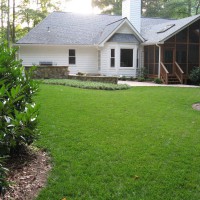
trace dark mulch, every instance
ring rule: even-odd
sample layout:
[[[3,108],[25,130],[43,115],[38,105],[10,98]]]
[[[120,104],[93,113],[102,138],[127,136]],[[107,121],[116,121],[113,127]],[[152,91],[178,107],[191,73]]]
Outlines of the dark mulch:
[[[14,199],[15,200],[31,200],[35,198],[38,194],[41,188],[45,186],[49,170],[51,169],[50,160],[46,152],[36,149],[32,147],[33,148],[24,148],[20,153],[18,156],[14,155],[7,161],[7,165],[6,167],[10,170],[8,180],[11,184],[9,189],[6,194],[5,199],[6,200]]]

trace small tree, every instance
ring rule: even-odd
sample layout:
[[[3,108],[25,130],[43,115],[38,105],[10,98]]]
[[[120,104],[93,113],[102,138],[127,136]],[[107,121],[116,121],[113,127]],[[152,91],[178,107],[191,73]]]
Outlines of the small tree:
[[[191,72],[189,77],[192,82],[197,85],[200,85],[200,67],[195,67]]]

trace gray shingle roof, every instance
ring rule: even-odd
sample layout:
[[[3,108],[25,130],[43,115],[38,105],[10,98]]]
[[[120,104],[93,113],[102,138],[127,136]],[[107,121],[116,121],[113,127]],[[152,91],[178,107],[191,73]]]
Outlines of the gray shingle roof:
[[[136,37],[132,34],[124,34],[120,33],[116,33],[107,41],[110,42],[115,42],[130,43],[139,43],[139,42]]]
[[[183,29],[195,21],[199,19],[200,19],[200,15],[197,15],[193,16],[177,20],[169,20],[171,19],[166,20],[166,19],[162,21],[163,20],[158,19],[157,23],[153,23],[157,21],[155,20],[156,21],[149,19],[146,20],[149,21],[149,25],[145,22],[146,24],[145,28],[143,28],[141,33],[142,35],[146,40],[146,41],[144,44],[148,45],[149,44],[161,43],[170,37]],[[159,33],[157,32],[170,25],[174,25],[166,31]],[[151,26],[151,24],[152,20],[153,22]]]
[[[24,37],[17,42],[17,44],[47,44],[66,45],[70,44],[71,45],[89,45],[98,44],[100,39],[103,39],[110,33],[111,29],[118,25],[122,19],[121,16],[97,15],[84,15],[71,13],[59,12],[53,12],[39,24],[34,28]],[[106,25],[113,23],[113,25],[108,26]],[[48,26],[50,31],[48,33]]]
[[[24,37],[17,42],[17,44],[40,44],[63,45],[93,45],[98,44],[105,40],[120,24],[124,22],[125,18],[124,19],[120,16],[110,15],[84,15],[71,13],[61,12],[53,12],[34,28]],[[178,31],[183,29],[187,25],[200,18],[200,15],[194,16],[178,20],[163,19],[157,18],[141,18],[141,36],[146,40],[144,43],[145,45],[158,43],[163,41]],[[121,41],[123,40],[128,41],[133,41],[136,39],[134,35],[131,36],[128,34],[122,36],[122,35],[115,34],[110,40]],[[172,28],[162,33],[156,33],[165,27],[170,24],[175,24]]]

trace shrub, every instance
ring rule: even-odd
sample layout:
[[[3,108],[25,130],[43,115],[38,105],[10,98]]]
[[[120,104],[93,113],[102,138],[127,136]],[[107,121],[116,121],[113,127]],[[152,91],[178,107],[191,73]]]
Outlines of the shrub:
[[[162,84],[163,83],[161,79],[157,78],[153,81],[158,84]]]
[[[195,67],[191,72],[189,77],[191,81],[195,84],[200,85],[200,67]]]
[[[144,82],[145,80],[145,78],[143,77],[138,77],[138,81],[140,82]]]
[[[121,76],[120,75],[119,80],[126,81],[127,79],[127,77],[125,76]]]
[[[103,83],[98,82],[84,81],[77,80],[63,79],[46,79],[41,82],[48,84],[63,85],[68,86],[81,88],[88,89],[106,90],[123,90],[128,89],[131,87],[126,84],[119,84]]]
[[[31,79],[32,70],[28,71],[24,71],[21,61],[16,61],[15,59],[16,49],[8,48],[3,43],[0,47],[0,100],[1,98],[0,105],[0,155],[9,154],[19,149],[21,145],[25,144],[29,145],[33,142],[37,135],[37,131],[36,127],[37,123],[38,108],[33,100],[33,96],[36,92],[38,88],[37,83]]]
[[[148,72],[146,68],[144,67],[143,67],[137,70],[137,77],[143,78],[146,79],[148,78]]]
[[[129,79],[130,81],[134,81],[138,79],[134,77],[130,77]]]

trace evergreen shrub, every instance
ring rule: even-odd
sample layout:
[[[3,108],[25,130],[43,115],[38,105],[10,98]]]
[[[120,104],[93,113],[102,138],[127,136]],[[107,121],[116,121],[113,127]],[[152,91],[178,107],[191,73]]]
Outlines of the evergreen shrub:
[[[1,44],[0,49],[0,156],[7,155],[17,151],[22,145],[30,145],[36,138],[38,134],[37,129],[37,123],[38,107],[34,102],[33,97],[37,91],[38,87],[37,83],[33,80],[31,78],[33,70],[25,71],[21,61],[17,61],[15,58],[17,49],[12,48],[8,48],[5,44]]]
[[[195,67],[191,72],[189,77],[192,82],[193,83],[197,85],[200,85],[200,67]]]

